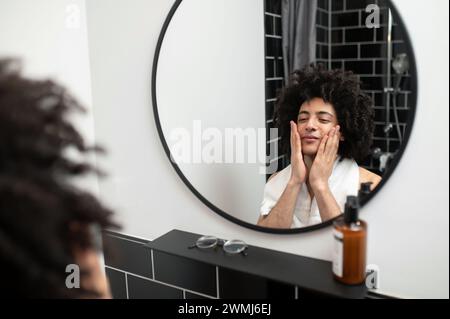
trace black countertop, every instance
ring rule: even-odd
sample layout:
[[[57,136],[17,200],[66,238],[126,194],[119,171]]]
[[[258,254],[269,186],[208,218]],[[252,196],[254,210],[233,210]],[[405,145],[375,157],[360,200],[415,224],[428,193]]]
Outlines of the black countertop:
[[[234,255],[227,254],[220,246],[215,249],[200,249],[198,248],[188,249],[202,235],[178,230],[173,230],[145,245],[151,249],[221,267],[265,278],[283,283],[294,285],[302,288],[333,297],[346,298],[365,298],[367,294],[367,289],[365,285],[350,286],[339,283],[333,278],[331,262],[287,253],[254,246],[249,246],[246,251],[247,255],[240,254]]]

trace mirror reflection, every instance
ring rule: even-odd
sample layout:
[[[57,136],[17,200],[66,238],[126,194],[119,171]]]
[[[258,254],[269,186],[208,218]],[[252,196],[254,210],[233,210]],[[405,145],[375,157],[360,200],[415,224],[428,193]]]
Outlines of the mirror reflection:
[[[276,228],[304,227],[321,223],[339,216],[343,210],[347,195],[357,195],[361,184],[369,184],[372,190],[381,181],[381,177],[357,164],[369,155],[374,128],[372,101],[368,95],[362,92],[358,78],[352,73],[338,69],[329,71],[320,64],[316,67],[312,66],[294,72],[290,84],[282,92],[278,99],[275,114],[275,121],[280,131],[282,146],[290,158],[290,163],[287,167],[271,176],[265,186],[263,202],[260,210],[261,216],[257,225]]]
[[[248,0],[183,0],[176,3],[177,9],[171,17],[158,52],[154,96],[163,140],[170,152],[170,159],[189,188],[206,204],[216,212],[245,226],[253,225],[279,229],[307,229],[337,217],[343,212],[346,196],[372,192],[390,172],[405,144],[411,124],[416,99],[414,62],[404,27],[389,1],[375,0]]]

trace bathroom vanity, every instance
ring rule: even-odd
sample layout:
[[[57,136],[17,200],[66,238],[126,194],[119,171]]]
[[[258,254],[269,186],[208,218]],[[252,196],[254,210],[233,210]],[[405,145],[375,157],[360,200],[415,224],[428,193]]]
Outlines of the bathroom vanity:
[[[110,247],[111,253],[105,253],[106,271],[111,283],[112,292],[115,298],[173,298],[177,299],[208,298],[249,298],[253,299],[274,298],[280,299],[335,298],[369,298],[366,285],[349,286],[341,284],[333,279],[330,262],[291,254],[249,245],[245,254],[230,255],[220,247],[206,249],[190,248],[202,235],[178,230],[173,230],[150,242],[112,232],[105,233],[104,238],[105,244]]]

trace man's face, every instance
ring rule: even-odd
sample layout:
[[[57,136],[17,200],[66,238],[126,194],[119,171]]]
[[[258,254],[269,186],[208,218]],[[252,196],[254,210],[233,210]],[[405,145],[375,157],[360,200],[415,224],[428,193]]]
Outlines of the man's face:
[[[318,150],[322,138],[333,128],[338,124],[336,113],[333,106],[329,103],[325,103],[323,99],[319,98],[315,98],[305,102],[301,105],[297,119],[298,132],[300,136],[302,145],[302,154],[310,156],[315,156]]]

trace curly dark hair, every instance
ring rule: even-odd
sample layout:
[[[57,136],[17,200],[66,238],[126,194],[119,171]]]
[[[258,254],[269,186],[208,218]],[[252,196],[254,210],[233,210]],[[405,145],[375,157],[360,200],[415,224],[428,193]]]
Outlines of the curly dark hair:
[[[65,285],[67,264],[76,264],[73,248],[98,248],[97,241],[89,230],[95,225],[99,228],[119,228],[112,220],[112,211],[105,207],[91,194],[74,186],[73,178],[84,176],[89,173],[100,173],[85,160],[76,161],[68,157],[66,152],[71,149],[76,149],[82,158],[93,152],[100,152],[102,148],[86,146],[82,137],[65,116],[71,111],[80,111],[84,110],[62,87],[49,80],[43,81],[32,80],[21,77],[19,63],[16,59],[0,60],[0,263],[2,294],[12,297],[62,298],[69,297],[96,297],[98,292],[82,289],[68,289]],[[82,276],[87,270],[80,269]],[[84,227],[72,227],[79,224]]]
[[[339,69],[333,70],[328,70],[321,64],[311,64],[300,70],[294,71],[291,76],[289,85],[282,89],[277,99],[274,115],[274,122],[278,129],[281,137],[281,149],[290,155],[290,121],[296,122],[300,106],[305,102],[317,98],[322,98],[326,103],[330,103],[334,107],[344,140],[340,142],[338,153],[343,158],[351,158],[357,161],[362,161],[369,155],[372,142],[374,127],[374,111],[371,98],[361,91],[361,83],[356,75],[351,72]]]

